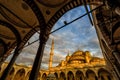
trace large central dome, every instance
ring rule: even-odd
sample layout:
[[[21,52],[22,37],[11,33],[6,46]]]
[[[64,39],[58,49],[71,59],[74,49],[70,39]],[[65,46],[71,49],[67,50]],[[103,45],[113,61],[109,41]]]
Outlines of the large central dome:
[[[69,63],[84,63],[85,61],[85,53],[83,51],[77,50],[79,51],[74,52],[71,56],[69,60]]]

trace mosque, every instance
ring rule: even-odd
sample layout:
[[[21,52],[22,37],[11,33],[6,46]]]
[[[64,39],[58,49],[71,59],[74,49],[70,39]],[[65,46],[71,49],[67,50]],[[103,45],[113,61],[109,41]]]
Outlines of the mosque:
[[[0,0],[0,54],[0,71],[2,75],[1,74],[0,80],[24,80],[22,79],[28,80],[29,73],[30,75],[29,80],[36,80],[38,79],[43,80],[47,79],[52,76],[60,80],[77,80],[110,80],[114,78],[109,74],[111,74],[116,78],[113,80],[120,80],[120,0]],[[52,32],[52,33],[66,26],[87,15],[91,24],[95,28],[98,38],[99,42],[105,61],[103,59],[91,56],[90,55],[88,51],[79,51],[81,50],[76,51],[70,56],[71,55],[66,56],[65,60],[61,61],[59,65],[55,67],[52,67],[52,59],[54,52],[54,48],[51,48],[50,58],[49,65],[49,69],[47,70],[40,70],[41,62],[44,51],[45,46],[53,27],[55,24],[65,13],[74,8],[78,7],[80,6],[84,6],[86,13],[78,17],[70,22],[66,21],[62,22],[66,25],[64,25],[57,29]],[[38,50],[34,59],[34,62],[32,67],[30,67],[19,65],[14,64],[16,60],[21,53],[21,51],[28,43],[27,47],[28,46],[32,44],[37,41],[41,42],[39,44]],[[39,35],[39,39],[34,41],[30,43],[27,41],[36,33],[40,34]],[[5,63],[6,58],[10,55],[13,50],[13,54],[14,53],[10,62],[9,63]],[[106,61],[106,65],[105,67],[105,63]]]
[[[54,54],[54,41],[52,41],[50,55],[49,61],[49,65],[47,66],[49,66],[48,70],[40,70],[38,75],[38,79],[36,80],[115,80],[113,76],[109,70],[107,69],[106,64],[104,58],[94,57],[90,55],[92,54],[88,51],[84,51],[78,50],[76,51],[71,55],[70,56],[68,52],[68,54],[65,58],[65,60],[62,60],[56,67],[52,67],[52,63]],[[7,77],[7,79],[5,80],[28,80],[29,78],[29,77],[31,70],[31,66],[26,66],[14,64],[13,68],[12,69]],[[3,70],[4,70],[8,63],[7,62],[3,64],[1,68],[1,75]]]

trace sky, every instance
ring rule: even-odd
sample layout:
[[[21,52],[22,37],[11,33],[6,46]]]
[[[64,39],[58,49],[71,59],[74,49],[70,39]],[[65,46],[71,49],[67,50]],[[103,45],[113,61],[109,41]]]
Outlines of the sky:
[[[41,68],[43,69],[47,69],[48,67],[49,61],[49,57],[51,45],[52,40],[54,39],[54,51],[53,62],[53,66],[54,66],[58,65],[61,60],[64,60],[67,54],[70,53],[71,56],[76,50],[90,51],[93,56],[102,57],[103,57],[102,54],[99,44],[99,43],[96,32],[94,26],[92,26],[89,20],[88,16],[86,16],[76,21],[71,24],[70,24],[59,30],[51,34],[50,33],[49,39],[46,44],[42,61]],[[40,42],[37,42],[29,46],[24,48],[16,61],[17,64],[32,65],[34,61],[35,55],[36,55],[39,43]],[[65,25],[64,22],[65,21],[68,23],[73,20],[86,13],[86,12],[83,6],[81,6],[76,8],[75,8],[65,13],[56,23],[53,27],[52,31],[53,31],[58,28],[64,25]],[[30,43],[38,39],[40,34],[36,33],[35,34],[33,37],[32,36],[28,42]],[[10,60],[11,57],[10,57],[6,60]]]

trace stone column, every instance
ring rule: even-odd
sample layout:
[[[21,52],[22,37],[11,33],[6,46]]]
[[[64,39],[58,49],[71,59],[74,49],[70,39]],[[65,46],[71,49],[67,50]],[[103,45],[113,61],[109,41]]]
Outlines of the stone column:
[[[7,76],[12,68],[13,65],[15,61],[20,53],[20,50],[18,45],[14,52],[14,54],[8,65],[5,70],[4,70],[2,75],[0,79],[1,80],[6,80]]]
[[[41,64],[44,50],[47,39],[48,41],[49,34],[48,36],[47,31],[43,30],[45,31],[41,30],[41,33],[39,38],[40,42],[39,46],[35,59],[32,69],[29,79],[30,80],[37,80],[38,75]],[[49,31],[48,30],[48,32],[49,32]]]

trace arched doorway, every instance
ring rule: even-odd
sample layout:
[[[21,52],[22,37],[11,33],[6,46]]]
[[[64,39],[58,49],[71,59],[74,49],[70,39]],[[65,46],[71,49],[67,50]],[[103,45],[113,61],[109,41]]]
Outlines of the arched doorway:
[[[98,75],[100,79],[101,80],[113,80],[113,78],[111,74],[106,70],[102,68],[98,70]]]
[[[58,74],[55,72],[54,74],[57,80],[58,80]]]
[[[87,80],[98,80],[97,76],[96,76],[95,72],[89,69],[86,71],[86,74]]]
[[[65,73],[63,72],[60,73],[60,78],[58,79],[62,80],[66,80]]]
[[[22,69],[18,70],[16,74],[15,75],[13,80],[24,80],[25,75],[25,71],[22,67]]]
[[[47,76],[47,74],[45,72],[42,76],[42,80],[46,80]]]
[[[67,80],[75,80],[74,77],[74,75],[72,71],[69,71],[67,75]]]
[[[13,67],[12,69],[8,75],[6,79],[7,80],[12,80],[15,70]]]
[[[83,72],[78,70],[76,73],[75,78],[75,80],[85,80],[83,73]]]

